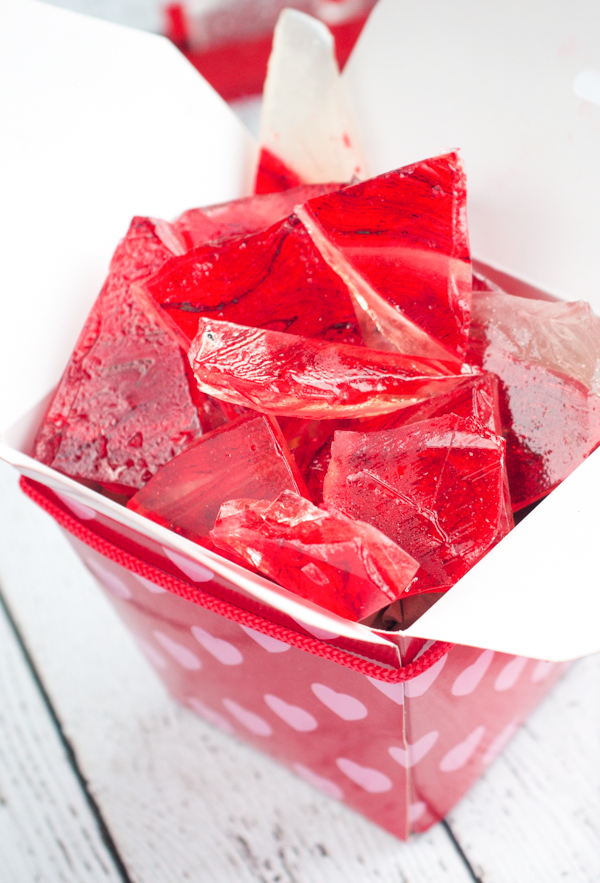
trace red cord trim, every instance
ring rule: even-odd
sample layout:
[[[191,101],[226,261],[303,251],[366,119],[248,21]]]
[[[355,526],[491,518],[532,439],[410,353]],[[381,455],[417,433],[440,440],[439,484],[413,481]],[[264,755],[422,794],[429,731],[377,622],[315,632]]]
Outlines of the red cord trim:
[[[302,635],[284,626],[278,625],[215,597],[200,589],[161,571],[99,536],[52,501],[36,482],[21,475],[20,486],[25,494],[49,514],[68,532],[99,553],[130,571],[146,578],[170,592],[217,614],[317,656],[323,657],[375,679],[390,683],[407,681],[426,671],[452,648],[453,644],[437,642],[433,645],[415,661],[397,670],[391,670],[308,636]]]

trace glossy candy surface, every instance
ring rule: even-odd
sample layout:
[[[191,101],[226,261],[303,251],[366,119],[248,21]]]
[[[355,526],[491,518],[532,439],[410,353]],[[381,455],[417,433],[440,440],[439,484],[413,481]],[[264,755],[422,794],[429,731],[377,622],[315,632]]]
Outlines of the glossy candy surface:
[[[169,260],[156,275],[147,281],[140,296],[148,310],[172,332],[186,350],[197,332],[199,315],[250,326],[328,340],[360,344],[362,338],[350,296],[345,285],[323,259],[298,219],[293,215],[261,232],[197,247],[186,254]]]
[[[283,586],[339,615],[354,620],[362,619],[399,597],[418,569],[418,563],[392,541],[370,525],[348,519],[338,513],[330,513],[316,507],[295,493],[285,491],[274,501],[231,500],[223,506],[211,537],[217,546],[234,551],[259,570]]]
[[[500,380],[500,412],[503,432],[507,443],[507,468],[512,504],[515,511],[541,498],[571,473],[600,443],[600,347],[597,336],[597,321],[588,304],[531,300],[498,292],[473,294],[473,317],[469,357],[486,370],[495,372]]]
[[[420,563],[420,569],[408,593],[447,590],[513,526],[506,486],[504,441],[472,419],[450,415],[420,422],[398,429],[369,433],[337,432],[334,437],[331,460],[324,484],[325,505],[372,524],[400,545]]]
[[[353,420],[321,421],[321,426],[331,426],[328,435],[322,429],[319,435],[315,429],[312,434],[315,439],[322,437],[322,444],[315,450],[316,444],[309,446],[301,436],[297,442],[304,452],[304,459],[296,458],[307,485],[310,497],[317,505],[323,500],[323,484],[331,456],[331,447],[334,431],[339,430],[370,432],[398,428],[420,421],[450,414],[465,417],[472,417],[493,432],[500,433],[497,379],[492,373],[477,376],[464,377],[455,388],[410,406],[380,416]],[[307,464],[304,460],[313,453],[311,461]]]
[[[201,317],[198,326],[198,334],[189,350],[189,357],[199,388],[206,393],[229,402],[272,414],[299,417],[319,417],[329,419],[352,416],[372,416],[390,411],[454,387],[463,379],[461,375],[440,376],[435,365],[426,360],[321,340],[309,339],[274,331],[267,331]]]
[[[301,494],[305,493],[302,480],[275,421],[262,415],[248,413],[208,434],[186,451],[172,460],[139,492],[128,502],[128,507],[188,538],[212,548],[208,535],[213,526],[220,507],[226,500],[242,497],[264,500],[273,500],[284,490],[292,490]]]
[[[156,271],[172,253],[162,240],[174,235],[164,221],[157,236],[158,222],[143,218],[135,218],[112,260],[108,278],[89,315],[36,439],[35,456],[41,461],[74,478],[96,482],[115,492],[130,494],[140,487],[163,465],[205,431],[212,429],[225,419],[219,406],[194,388],[191,393],[185,357],[166,332],[147,317],[131,296],[131,285]]]
[[[309,201],[297,211],[324,256],[351,288],[365,312],[366,328],[371,323],[377,336],[382,335],[401,351],[453,362],[462,362],[467,346],[470,307],[471,273],[466,216],[466,184],[463,169],[455,153],[423,161]],[[367,345],[374,345],[367,332]]]
[[[295,206],[303,203],[310,199],[337,189],[343,185],[334,183],[304,185],[288,189],[283,192],[268,192],[207,207],[191,209],[183,213],[172,226],[185,242],[187,249],[193,248],[208,241],[250,234],[263,230],[284,219],[293,213]]]

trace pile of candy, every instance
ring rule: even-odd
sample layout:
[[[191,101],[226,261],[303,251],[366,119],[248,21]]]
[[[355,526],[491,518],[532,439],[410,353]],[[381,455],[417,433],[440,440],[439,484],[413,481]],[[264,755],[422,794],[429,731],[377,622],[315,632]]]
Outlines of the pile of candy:
[[[35,456],[59,471],[120,497],[130,508],[211,549],[227,555],[330,610],[353,619],[365,619],[401,597],[444,592],[513,527],[513,514],[546,495],[600,443],[600,352],[596,322],[587,305],[524,299],[506,294],[477,276],[472,286],[465,216],[466,183],[458,157],[450,153],[351,186],[311,185],[187,212],[173,224],[137,217],[113,257],[109,277],[87,321],[38,435]]]
[[[600,327],[587,304],[528,299],[508,294],[472,271],[466,223],[466,181],[456,153],[435,157],[361,182],[288,185],[303,178],[278,158],[278,175],[272,174],[273,153],[264,148],[257,180],[282,190],[188,212],[172,223],[136,217],[113,258],[108,279],[90,314],[38,434],[35,455],[40,461],[117,499],[139,513],[343,616],[384,627],[408,622],[453,585],[514,526],[513,513],[525,510],[553,489],[600,443]],[[353,148],[341,137],[344,163]]]

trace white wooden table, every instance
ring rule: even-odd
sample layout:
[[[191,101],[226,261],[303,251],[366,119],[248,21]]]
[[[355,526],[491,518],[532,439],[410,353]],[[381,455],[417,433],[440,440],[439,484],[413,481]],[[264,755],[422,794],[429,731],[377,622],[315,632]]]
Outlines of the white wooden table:
[[[158,883],[197,881],[284,883],[361,883],[365,881],[535,883],[600,881],[600,656],[576,663],[480,782],[444,822],[406,845],[319,793],[265,757],[204,723],[170,699],[94,582],[51,519],[20,493],[12,469],[0,464],[0,581],[4,606],[0,611],[0,882],[5,883],[47,883],[84,881]]]

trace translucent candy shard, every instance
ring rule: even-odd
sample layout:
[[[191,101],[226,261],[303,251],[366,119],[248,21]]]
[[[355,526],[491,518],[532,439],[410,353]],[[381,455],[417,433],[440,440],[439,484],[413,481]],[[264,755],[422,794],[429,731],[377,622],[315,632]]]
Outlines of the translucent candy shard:
[[[284,219],[293,213],[295,206],[301,204],[314,197],[339,189],[342,184],[332,183],[299,186],[282,192],[270,192],[207,207],[191,209],[182,214],[172,226],[185,243],[187,250],[209,241],[250,234],[263,230]]]
[[[335,432],[331,460],[324,482],[324,500],[326,505],[375,526],[401,546],[419,562],[420,569],[408,593],[447,590],[511,529],[512,523],[506,482],[504,441],[472,419],[451,415],[420,422],[398,429],[369,433]]]
[[[310,183],[333,181],[349,182],[353,177],[365,177],[366,165],[353,124],[340,77],[331,34],[322,23],[296,10],[285,9],[278,20],[264,89],[259,139],[262,149],[257,178],[257,192],[267,192],[267,188],[280,189],[303,182]]]
[[[323,501],[323,484],[331,457],[331,446],[335,430],[374,432],[402,427],[416,422],[450,414],[462,417],[472,417],[495,434],[500,434],[500,423],[498,399],[498,382],[495,375],[484,374],[478,376],[466,377],[453,389],[407,407],[375,417],[332,421],[320,421],[319,429],[313,429],[312,436],[315,440],[312,446],[300,435],[295,442],[304,455],[301,460],[294,454],[305,479],[311,500],[317,505]],[[312,459],[306,464],[306,459],[312,454]],[[317,447],[318,439],[322,439],[321,445]],[[325,431],[329,425],[330,432]]]
[[[138,292],[141,301],[152,316],[165,325],[184,348],[188,348],[198,329],[198,317],[206,316],[250,326],[328,340],[360,344],[362,339],[352,302],[346,286],[323,259],[298,219],[293,215],[265,230],[245,236],[199,246],[182,256],[172,258]]]
[[[174,531],[209,548],[213,547],[208,535],[214,524],[220,507],[227,500],[241,497],[263,500],[274,500],[284,489],[306,495],[305,487],[278,427],[275,421],[262,415],[248,413],[206,435],[190,448],[172,460],[128,502],[128,507]]]
[[[370,525],[351,520],[338,513],[330,513],[316,507],[295,493],[286,490],[274,501],[231,500],[223,506],[211,537],[215,544],[244,558],[252,565],[284,587],[337,614],[355,621],[368,616],[398,598],[410,583],[418,569],[418,563],[396,544]]]
[[[513,509],[517,511],[544,496],[572,472],[600,443],[600,347],[597,336],[597,321],[586,302],[568,303],[525,299],[498,292],[474,292],[471,337],[469,357],[488,371],[494,372],[500,378],[500,415],[507,446],[507,469]]]
[[[225,421],[220,406],[188,383],[188,366],[182,353],[167,334],[144,314],[131,295],[131,286],[155,272],[173,252],[162,241],[175,236],[167,223],[136,217],[112,259],[109,276],[86,322],[37,437],[34,455],[41,461],[74,478],[94,482],[119,493],[132,494],[163,465],[200,435]]]
[[[369,432],[397,428],[421,421],[452,414],[461,417],[471,417],[492,432],[500,435],[501,429],[498,396],[498,381],[495,374],[486,374],[465,377],[452,389],[392,413],[373,418],[355,421],[356,425],[345,427],[356,431]]]
[[[391,411],[453,388],[463,379],[461,375],[438,375],[436,365],[427,360],[321,340],[301,338],[295,335],[246,327],[201,317],[198,326],[198,334],[189,350],[189,359],[200,390],[223,400],[274,415],[331,419],[339,417],[373,416]]]
[[[457,364],[462,361],[467,347],[470,308],[471,270],[466,219],[466,183],[462,166],[456,152],[423,161],[309,201],[297,211],[325,258],[346,282],[364,313],[363,333],[369,346],[380,346],[370,338],[369,326],[375,339],[383,337],[401,352],[426,356]]]

